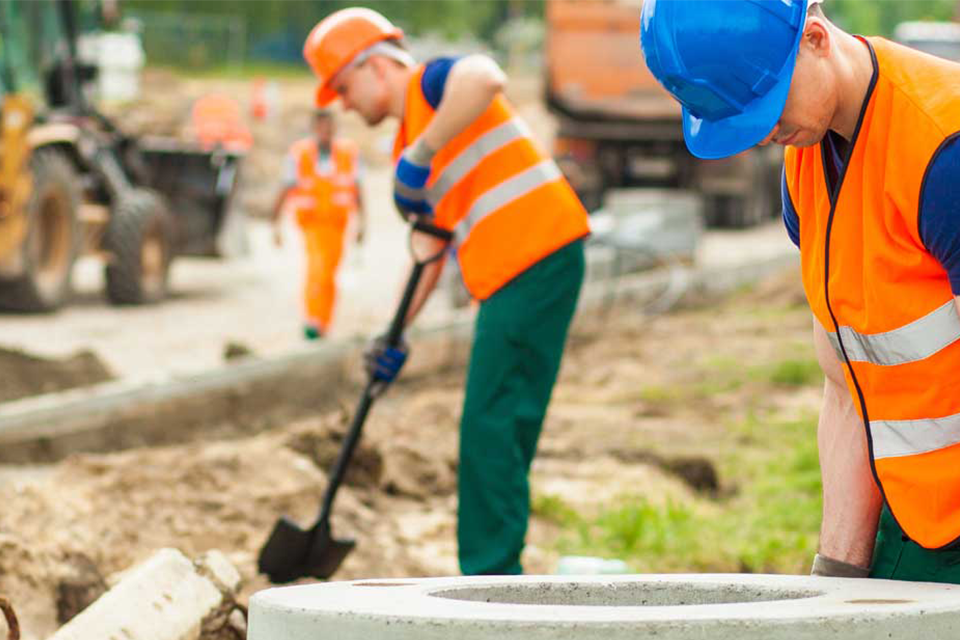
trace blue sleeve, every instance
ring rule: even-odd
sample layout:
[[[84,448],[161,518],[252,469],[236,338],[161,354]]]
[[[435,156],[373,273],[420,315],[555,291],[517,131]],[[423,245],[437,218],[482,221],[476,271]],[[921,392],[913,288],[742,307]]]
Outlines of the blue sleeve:
[[[937,152],[928,167],[921,186],[918,228],[921,240],[926,248],[943,266],[947,272],[953,293],[960,296],[960,131],[946,141]]]
[[[791,199],[788,188],[784,169],[782,173],[781,184],[782,214],[784,223],[790,240],[799,248],[800,242],[799,218]]]
[[[458,57],[445,57],[435,59],[427,63],[424,70],[421,81],[421,87],[425,98],[432,108],[436,109],[441,101],[450,69],[459,59]]]

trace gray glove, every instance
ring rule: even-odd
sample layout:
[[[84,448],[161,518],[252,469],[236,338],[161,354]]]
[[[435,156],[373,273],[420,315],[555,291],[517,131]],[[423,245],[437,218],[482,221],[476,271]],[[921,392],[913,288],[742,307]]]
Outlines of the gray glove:
[[[826,577],[857,578],[867,578],[870,572],[869,568],[844,562],[818,554],[816,554],[813,563],[810,575]]]

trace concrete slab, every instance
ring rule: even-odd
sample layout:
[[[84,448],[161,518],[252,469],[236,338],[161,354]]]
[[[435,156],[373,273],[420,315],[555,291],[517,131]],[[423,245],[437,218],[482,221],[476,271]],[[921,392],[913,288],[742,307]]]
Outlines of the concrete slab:
[[[342,640],[427,640],[455,638],[459,640],[572,640],[656,638],[660,640],[724,639],[751,640],[798,640],[895,638],[902,640],[960,637],[960,585],[774,575],[673,575],[471,577],[405,580],[372,580],[305,585],[264,590],[251,597],[248,640],[304,640],[327,637]]]
[[[145,562],[125,573],[118,584],[51,636],[50,640],[194,640],[199,638],[206,622],[221,613],[220,608],[230,604],[240,582],[239,574],[220,552],[210,552],[194,564],[178,550],[162,549]]]

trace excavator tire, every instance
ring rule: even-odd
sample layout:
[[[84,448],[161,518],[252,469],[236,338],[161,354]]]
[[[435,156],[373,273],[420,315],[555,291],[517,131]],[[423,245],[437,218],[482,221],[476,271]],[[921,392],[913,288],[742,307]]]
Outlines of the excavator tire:
[[[50,312],[62,306],[70,294],[72,270],[81,246],[81,232],[77,214],[80,201],[80,179],[70,160],[61,152],[53,149],[35,151],[29,162],[32,179],[32,190],[27,206],[27,227],[25,239],[20,247],[23,269],[21,275],[12,279],[0,281],[0,308],[22,312]]]
[[[109,255],[105,272],[106,294],[111,303],[121,305],[139,305],[159,302],[167,296],[169,271],[172,260],[174,243],[172,219],[162,198],[153,191],[137,188],[121,196],[113,207],[103,240],[103,247]]]

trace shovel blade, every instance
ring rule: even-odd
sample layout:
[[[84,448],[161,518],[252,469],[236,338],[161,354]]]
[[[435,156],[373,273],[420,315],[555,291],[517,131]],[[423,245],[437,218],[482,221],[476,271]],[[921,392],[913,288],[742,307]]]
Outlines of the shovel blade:
[[[345,558],[355,546],[355,540],[336,540],[332,538],[329,523],[326,519],[310,530],[305,530],[287,517],[279,519],[259,555],[258,565],[260,572],[266,574],[272,583],[277,584],[291,582],[302,577],[314,577],[326,580],[335,573]]]

